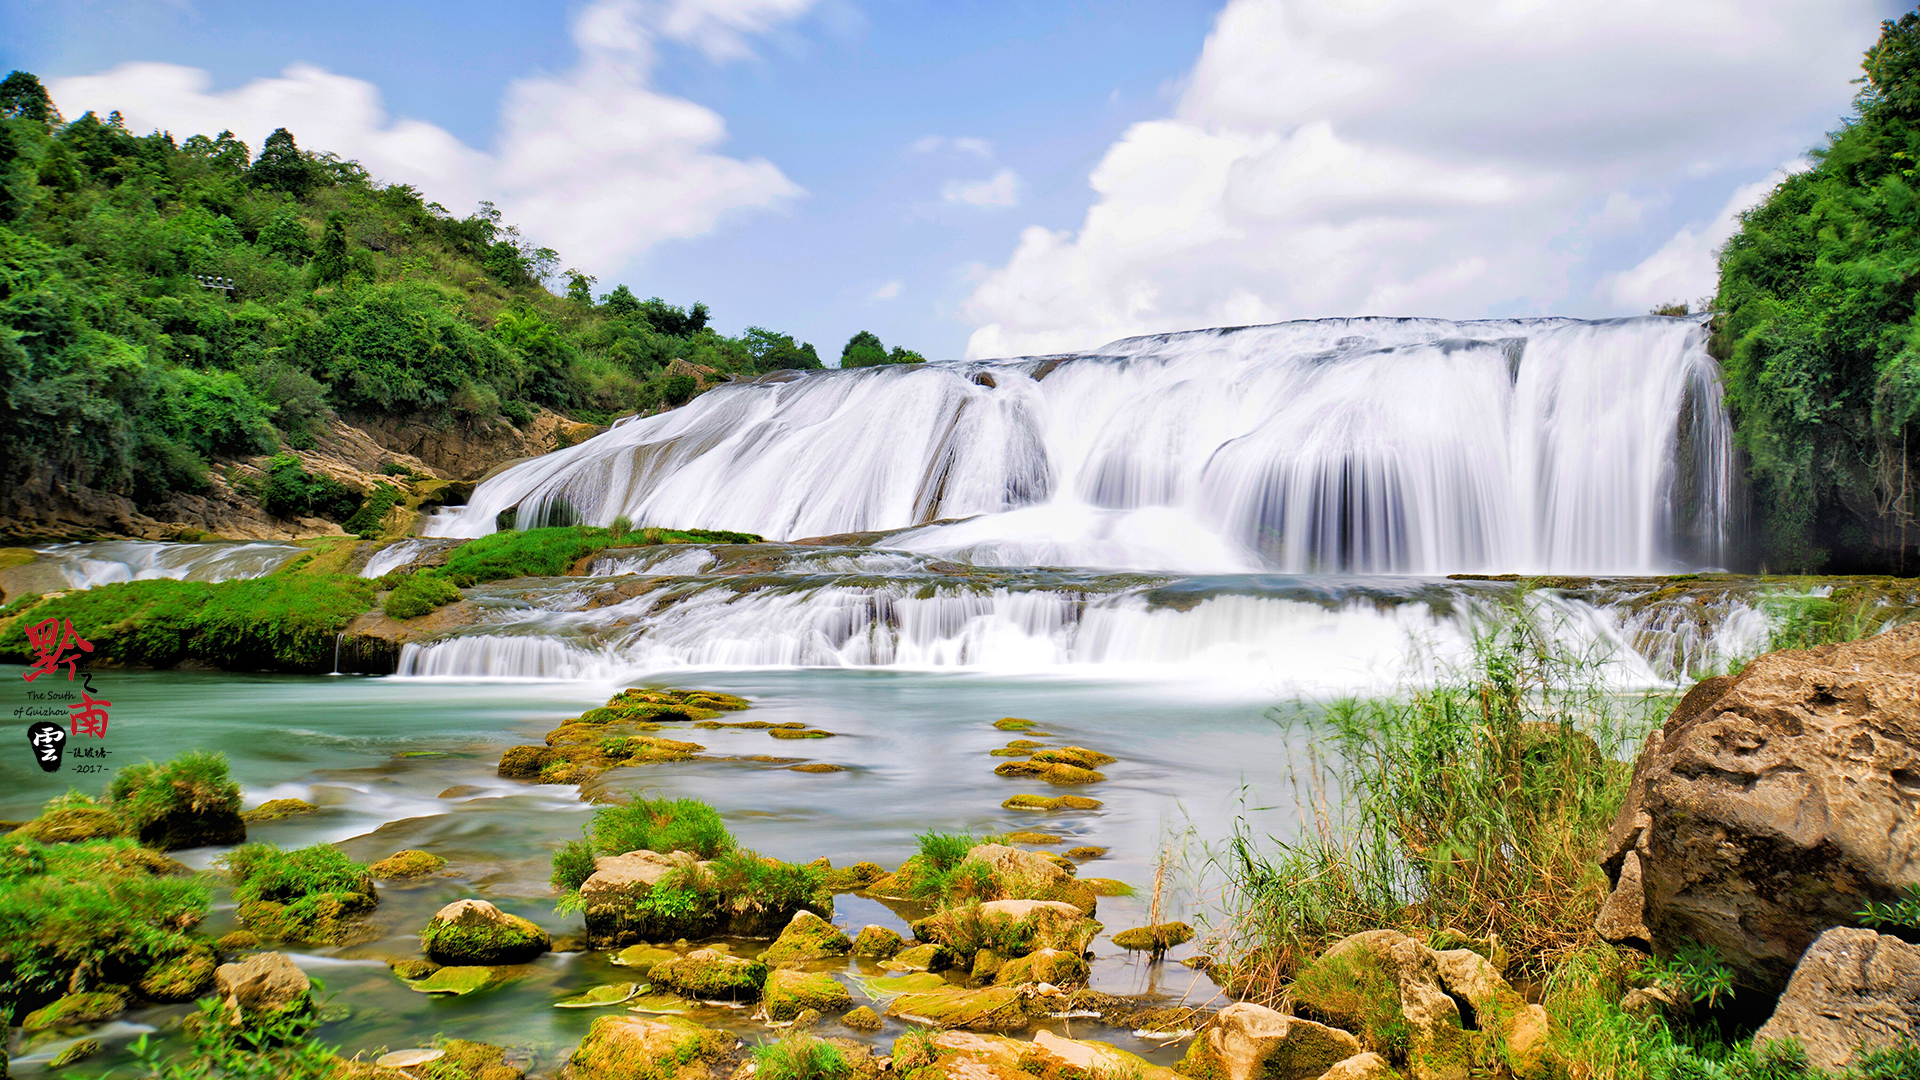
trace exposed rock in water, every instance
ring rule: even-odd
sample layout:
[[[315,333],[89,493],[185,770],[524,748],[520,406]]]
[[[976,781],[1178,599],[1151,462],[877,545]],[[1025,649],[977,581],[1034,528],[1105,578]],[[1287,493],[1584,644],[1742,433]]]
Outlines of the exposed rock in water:
[[[994,987],[980,990],[953,989],[901,994],[888,1005],[886,1015],[922,1021],[937,1027],[977,1031],[1005,1031],[1025,1028],[1029,1022],[1021,992],[1012,987]]]
[[[808,972],[783,967],[768,974],[762,990],[768,1019],[777,1022],[792,1020],[805,1010],[816,1010],[821,1014],[849,1009],[853,1003],[848,989],[830,974],[822,972]]]
[[[1230,1005],[1215,1016],[1189,1048],[1179,1067],[1181,1072],[1198,1080],[1313,1080],[1341,1062],[1363,1052],[1359,1041],[1350,1033],[1309,1020],[1289,1016],[1257,1004],[1243,1002]]]
[[[1080,985],[1086,981],[1090,973],[1089,965],[1079,953],[1049,948],[1041,948],[1021,957],[1012,959],[999,966],[993,977],[994,984],[1000,986],[1014,986],[1042,983],[1064,988]]]
[[[729,1058],[739,1043],[733,1036],[676,1016],[648,1017],[635,1015],[616,1015],[597,1018],[560,1073],[561,1080],[630,1080],[639,1076],[660,1080],[715,1080],[729,1072]]]
[[[446,865],[446,859],[427,852],[415,850],[403,850],[372,864],[369,869],[377,879],[390,880],[415,878],[436,872]]]
[[[763,954],[761,959],[770,964],[794,960],[848,955],[853,944],[842,931],[809,910],[797,911],[777,940]]]
[[[1838,1071],[1852,1063],[1857,1051],[1883,1049],[1910,1042],[1920,1030],[1920,947],[1892,936],[1858,928],[1835,928],[1822,933],[1798,964],[1772,1016],[1754,1037],[1755,1049],[1773,1041],[1798,1040],[1815,1067]]]
[[[699,949],[670,961],[652,966],[648,977],[656,988],[698,1000],[753,1001],[760,997],[768,976],[768,966],[759,961],[737,957],[712,949]]]
[[[1710,679],[1694,688],[1639,755],[1627,799],[1614,826],[1607,868],[1615,883],[1598,928],[1613,941],[1632,941],[1644,930],[1656,952],[1664,954],[1691,940],[1715,948],[1743,986],[1778,992],[1816,936],[1832,926],[1853,924],[1866,901],[1891,902],[1902,887],[1920,884],[1920,636],[1920,624],[1911,624],[1858,642],[1762,655],[1735,678]]]
[[[312,1011],[311,981],[286,955],[274,951],[254,955],[241,962],[221,965],[215,971],[215,989],[225,1008],[228,1021],[236,1024],[261,1022],[283,1017],[305,1016]]]
[[[1162,952],[1191,940],[1194,935],[1193,927],[1183,922],[1172,922],[1122,931],[1112,935],[1113,943],[1124,949],[1139,951]]]
[[[546,931],[526,919],[505,913],[489,902],[475,899],[462,899],[446,905],[437,912],[421,935],[422,949],[431,960],[444,965],[477,966],[523,963],[549,950],[552,941]]]
[[[397,620],[376,607],[356,617],[341,634],[338,645],[338,671],[347,674],[389,675],[396,671],[402,646],[409,643],[438,638],[452,631],[478,623],[483,617],[483,611],[470,601],[463,600],[441,606],[424,615],[409,620]]]
[[[904,948],[904,943],[899,934],[885,927],[870,924],[862,928],[851,947],[851,955],[878,960],[891,959]]]
[[[320,807],[301,799],[293,798],[267,800],[254,809],[242,811],[241,817],[246,823],[267,822],[281,820],[291,817],[316,813],[320,812]]]

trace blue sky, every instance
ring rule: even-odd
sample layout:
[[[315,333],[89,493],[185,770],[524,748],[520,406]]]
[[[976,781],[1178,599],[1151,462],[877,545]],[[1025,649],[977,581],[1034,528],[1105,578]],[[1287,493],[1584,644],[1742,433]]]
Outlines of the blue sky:
[[[0,63],[42,75],[68,114],[103,105],[182,136],[224,120],[251,143],[282,122],[310,149],[334,149],[463,210],[490,196],[568,263],[678,303],[705,299],[726,331],[756,323],[794,332],[831,357],[857,328],[937,357],[1089,347],[1126,333],[1319,315],[1617,315],[1711,291],[1711,252],[1746,206],[1846,108],[1859,54],[1894,7],[1871,1],[1500,4],[1435,0],[1237,0],[1233,3],[882,3],[847,0],[602,0],[589,5],[14,1],[0,15]],[[341,122],[340,94],[379,103],[365,123]],[[556,130],[555,143],[516,155],[508,144]],[[287,97],[286,70],[306,64],[302,93]],[[182,68],[206,72],[206,84],[181,88]]]

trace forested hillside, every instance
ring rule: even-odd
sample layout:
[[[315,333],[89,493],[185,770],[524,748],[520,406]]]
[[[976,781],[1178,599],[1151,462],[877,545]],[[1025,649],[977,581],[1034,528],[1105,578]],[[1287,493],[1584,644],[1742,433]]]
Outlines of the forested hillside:
[[[1715,336],[1741,445],[1750,460],[1761,554],[1770,570],[1919,571],[1915,490],[1920,487],[1920,432],[1914,430],[1920,399],[1920,178],[1920,14],[1884,23],[1882,37],[1867,54],[1856,112],[1813,155],[1814,166],[1784,181],[1765,203],[1749,212],[1722,254]]]
[[[299,147],[293,134],[278,130],[256,150],[229,134],[132,133],[116,114],[65,121],[36,78],[16,71],[0,87],[0,446],[0,466],[12,482],[30,469],[50,484],[130,496],[140,505],[204,488],[213,460],[306,447],[331,409],[346,418],[426,415],[442,425],[501,419],[523,425],[538,405],[591,424],[684,402],[708,380],[821,365],[813,346],[756,326],[733,338],[712,329],[704,304],[677,307],[618,286],[596,296],[596,282],[509,225],[489,203],[462,215],[406,185],[378,183],[354,162]]]

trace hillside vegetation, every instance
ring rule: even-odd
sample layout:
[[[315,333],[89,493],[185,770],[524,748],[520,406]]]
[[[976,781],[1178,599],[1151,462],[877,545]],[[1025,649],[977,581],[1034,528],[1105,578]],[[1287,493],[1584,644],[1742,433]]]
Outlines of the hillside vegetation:
[[[65,121],[34,76],[16,71],[0,85],[0,420],[10,435],[0,446],[0,469],[14,478],[29,470],[50,484],[130,496],[140,505],[205,488],[210,461],[308,447],[329,410],[353,417],[424,414],[446,424],[502,418],[523,426],[539,405],[591,423],[683,403],[707,383],[733,376],[822,366],[813,346],[756,326],[733,338],[714,331],[703,303],[681,308],[618,285],[596,299],[594,278],[562,267],[561,255],[522,235],[489,203],[461,216],[405,184],[380,184],[355,162],[302,149],[284,128],[253,149],[230,134],[132,133],[116,113]]]
[[[1855,114],[1810,155],[1814,165],[1784,181],[1763,204],[1749,211],[1722,254],[1715,337],[1741,446],[1750,460],[1762,559],[1774,571],[1914,572],[1920,525],[1917,521],[1920,396],[1920,179],[1920,14],[1888,22],[1867,57]]]

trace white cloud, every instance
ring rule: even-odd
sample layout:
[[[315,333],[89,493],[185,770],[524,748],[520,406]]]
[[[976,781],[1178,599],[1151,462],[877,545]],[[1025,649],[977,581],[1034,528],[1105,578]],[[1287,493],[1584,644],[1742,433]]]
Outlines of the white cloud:
[[[901,296],[904,286],[902,281],[896,279],[888,281],[877,288],[870,295],[870,299],[876,301],[889,301]]]
[[[942,196],[946,201],[985,208],[1008,208],[1018,205],[1020,182],[1016,173],[1010,169],[1002,169],[990,178],[976,181],[949,180],[942,187]]]
[[[132,127],[169,129],[179,136],[231,129],[256,149],[275,127],[291,129],[304,149],[331,151],[359,161],[379,180],[410,183],[458,212],[491,198],[530,240],[558,249],[567,264],[608,273],[659,242],[705,234],[728,211],[779,206],[804,192],[764,158],[741,160],[716,151],[727,140],[724,118],[701,105],[657,92],[650,86],[656,32],[688,41],[715,55],[728,55],[727,38],[770,26],[778,13],[802,11],[812,0],[681,0],[663,13],[628,0],[601,0],[583,11],[572,30],[581,58],[566,74],[521,79],[510,86],[502,103],[497,150],[478,151],[435,125],[387,115],[375,85],[306,64],[291,65],[277,78],[258,79],[229,91],[213,91],[206,71],[169,64],[132,62],[98,75],[50,80],[50,92],[66,113],[119,109]]]
[[[977,137],[949,137],[934,135],[921,137],[908,145],[908,151],[914,153],[933,153],[944,149],[990,159],[993,155],[993,145],[990,140]]]
[[[1881,12],[1873,0],[1383,0],[1232,0],[1220,15],[1169,116],[1129,127],[1089,175],[1095,201],[1077,230],[1026,229],[1006,264],[982,270],[964,312],[975,327],[967,354],[981,356],[1089,347],[1128,334],[1251,321],[1360,314],[1458,316],[1573,309],[1590,315],[1644,309],[1635,290],[1652,287],[1657,266],[1614,276],[1587,293],[1609,268],[1595,263],[1598,240],[1619,251],[1690,177],[1721,177],[1731,187],[1806,147],[1847,107],[1861,50],[1873,39]],[[1697,247],[1723,243],[1714,226],[1688,238]]]
[[[1688,226],[1679,230],[1659,249],[1635,267],[1609,276],[1601,285],[1606,295],[1620,306],[1647,310],[1672,301],[1689,302],[1712,294],[1717,290],[1718,251],[1737,230],[1739,215],[1762,201],[1787,176],[1811,166],[1811,162],[1800,158],[1765,179],[1737,189],[1716,217],[1703,227]]]

